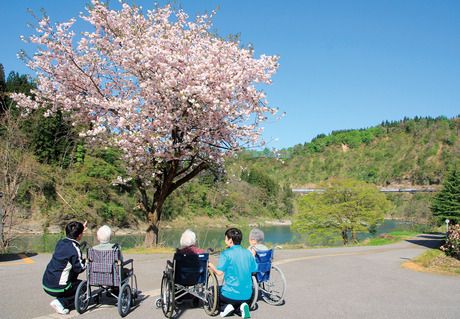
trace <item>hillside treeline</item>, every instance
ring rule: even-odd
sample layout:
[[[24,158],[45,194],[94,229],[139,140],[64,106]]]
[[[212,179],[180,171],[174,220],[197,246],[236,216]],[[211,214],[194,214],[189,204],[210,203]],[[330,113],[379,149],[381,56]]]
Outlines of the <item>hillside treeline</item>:
[[[443,117],[432,118],[428,117],[416,117],[412,119],[406,118],[400,121],[384,122],[377,126],[365,129],[333,131],[330,135],[320,134],[310,142],[296,145],[290,148],[282,150],[276,153],[266,150],[262,152],[248,152],[241,157],[246,163],[257,169],[268,168],[264,170],[273,178],[298,186],[320,182],[332,176],[350,177],[383,186],[394,184],[407,185],[438,185],[442,182],[445,172],[454,161],[460,157],[460,117],[450,119]]]
[[[256,217],[285,218],[294,212],[294,196],[290,187],[318,183],[330,177],[348,177],[380,185],[399,184],[424,185],[437,185],[441,183],[449,165],[460,156],[460,118],[419,118],[392,122],[384,122],[375,127],[357,130],[335,131],[327,135],[321,134],[309,142],[276,152],[269,150],[258,152],[245,151],[227,161],[223,170],[206,172],[182,186],[169,197],[164,206],[164,219],[202,215],[211,217],[224,216],[231,220]],[[14,102],[7,95],[12,92],[29,92],[34,86],[34,81],[13,71],[6,77],[0,64],[0,156],[9,161],[2,161],[0,189],[9,190],[3,200],[15,214],[14,222],[19,223],[25,219],[38,222],[44,229],[51,224],[62,225],[72,219],[86,220],[97,225],[107,223],[121,227],[131,227],[143,222],[144,216],[134,184],[129,177],[119,152],[115,149],[106,147],[90,147],[78,136],[78,128],[71,125],[65,114],[58,113],[52,116],[44,117],[42,111],[36,111],[28,117],[22,117]],[[430,219],[430,195],[405,195],[390,195],[396,207],[391,214],[397,217],[411,218],[415,216]],[[6,170],[6,162],[15,164]],[[14,190],[9,183],[16,181]]]

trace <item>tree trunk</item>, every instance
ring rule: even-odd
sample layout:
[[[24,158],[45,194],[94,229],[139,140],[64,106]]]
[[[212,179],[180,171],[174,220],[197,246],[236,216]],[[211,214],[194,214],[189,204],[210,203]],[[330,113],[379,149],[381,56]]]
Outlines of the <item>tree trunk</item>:
[[[158,241],[160,218],[159,219],[158,209],[153,212],[148,214],[149,225],[148,226],[146,230],[145,238],[144,242],[144,246],[149,248],[158,245]]]
[[[181,170],[177,160],[174,160],[166,165],[162,175],[163,179],[154,185],[154,193],[151,201],[149,200],[146,187],[143,180],[139,175],[136,179],[136,183],[141,195],[141,203],[147,215],[147,219],[149,224],[147,228],[144,243],[145,247],[157,246],[158,242],[159,229],[161,218],[163,205],[167,197],[180,186],[189,181],[199,173],[208,167],[207,163],[203,162],[195,167],[190,166]],[[181,175],[182,177],[175,181],[173,179]],[[190,172],[186,173],[189,168]]]
[[[4,225],[3,218],[3,207],[2,209],[3,194],[4,193],[0,192],[0,250],[3,250],[4,246],[3,235],[3,223]]]
[[[348,230],[346,229],[341,231],[343,242],[344,245],[347,245],[349,241],[348,236]]]
[[[351,233],[352,235],[352,241],[355,245],[358,241],[357,238],[356,231],[352,229]]]

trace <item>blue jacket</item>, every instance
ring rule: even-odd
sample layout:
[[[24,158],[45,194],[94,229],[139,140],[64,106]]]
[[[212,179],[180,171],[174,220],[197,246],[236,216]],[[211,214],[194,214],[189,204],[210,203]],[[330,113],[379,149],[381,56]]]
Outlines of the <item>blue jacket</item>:
[[[54,252],[52,258],[48,264],[44,273],[42,283],[44,289],[53,292],[62,292],[69,288],[73,282],[77,282],[78,274],[84,271],[87,268],[82,259],[80,247],[78,241],[69,238],[65,238],[58,241]]]

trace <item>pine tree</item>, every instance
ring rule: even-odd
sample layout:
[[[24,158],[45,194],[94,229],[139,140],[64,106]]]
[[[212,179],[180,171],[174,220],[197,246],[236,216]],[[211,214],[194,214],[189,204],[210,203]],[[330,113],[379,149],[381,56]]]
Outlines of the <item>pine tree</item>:
[[[5,101],[4,99],[5,95],[6,86],[4,68],[3,66],[0,62],[0,114],[3,112]]]
[[[444,223],[445,219],[449,219],[454,224],[460,222],[460,164],[458,163],[451,168],[443,184],[441,191],[434,197],[431,209],[434,216],[438,219],[438,223],[440,224]]]
[[[5,77],[4,68],[2,64],[0,62],[0,94],[4,92],[5,92],[6,86]]]

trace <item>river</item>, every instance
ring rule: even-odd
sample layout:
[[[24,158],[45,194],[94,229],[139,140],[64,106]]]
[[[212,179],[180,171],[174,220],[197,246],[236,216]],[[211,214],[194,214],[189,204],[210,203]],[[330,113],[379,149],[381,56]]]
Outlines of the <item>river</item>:
[[[259,227],[265,232],[265,242],[274,246],[293,245],[300,244],[310,246],[340,246],[342,242],[338,234],[326,234],[322,233],[305,235],[300,235],[294,232],[290,226],[282,225]],[[14,240],[10,252],[52,252],[57,241],[63,235],[59,234],[47,234],[43,235],[23,235]],[[199,247],[219,249],[223,247],[224,228],[195,227],[191,229],[197,234],[197,239]],[[387,219],[384,223],[377,228],[375,234],[365,233],[358,233],[358,239],[362,240],[366,238],[398,230],[414,230],[418,227],[412,223],[403,221]],[[159,241],[160,245],[170,247],[178,247],[180,236],[184,229],[162,229],[160,232]],[[129,248],[142,245],[144,240],[144,234],[113,236],[112,241],[120,243],[122,247]],[[243,235],[243,245],[247,246],[247,237],[251,227],[242,227]],[[94,236],[87,236],[83,240],[87,241],[92,246],[95,242]]]

